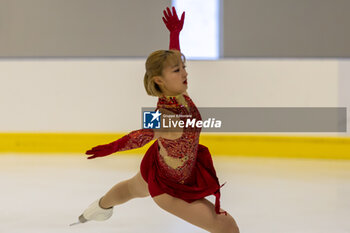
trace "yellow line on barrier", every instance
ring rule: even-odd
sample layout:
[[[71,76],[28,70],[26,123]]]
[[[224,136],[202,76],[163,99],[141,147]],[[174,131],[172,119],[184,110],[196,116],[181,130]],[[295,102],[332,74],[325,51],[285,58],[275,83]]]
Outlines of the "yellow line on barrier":
[[[259,156],[268,157],[299,158],[335,159],[350,159],[350,138],[338,137],[318,137],[284,136],[238,135],[207,135],[201,139],[201,142],[209,147],[212,154],[225,155]]]
[[[211,134],[206,134],[202,133],[200,139],[200,143],[207,146],[213,155],[228,155],[251,156],[276,157],[287,158],[285,157],[300,158],[335,159],[350,159],[350,138],[342,137],[329,137],[289,136],[243,135]],[[90,149],[94,146],[111,142],[125,135],[125,133],[0,133],[0,153],[37,153],[41,154],[60,153],[60,154],[73,153],[84,154],[86,150]],[[144,154],[150,145],[150,143],[145,147],[120,153]]]

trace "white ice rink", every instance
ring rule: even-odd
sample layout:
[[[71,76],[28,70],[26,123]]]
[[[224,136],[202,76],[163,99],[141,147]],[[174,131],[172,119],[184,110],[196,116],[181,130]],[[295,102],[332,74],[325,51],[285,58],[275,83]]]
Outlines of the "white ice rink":
[[[92,202],[101,196],[116,183],[132,176],[138,171],[141,157],[134,155],[117,155],[88,161],[84,155],[24,155],[2,154],[0,158],[0,233],[113,233],[195,233],[206,232],[162,210],[150,198],[136,199],[115,208],[115,214],[107,222],[91,222],[71,227],[67,226],[77,220],[78,215]],[[214,162],[221,183],[228,182],[222,189],[222,207],[236,219],[242,233],[350,233],[350,161],[338,160],[307,160],[248,157],[220,157],[216,156]]]

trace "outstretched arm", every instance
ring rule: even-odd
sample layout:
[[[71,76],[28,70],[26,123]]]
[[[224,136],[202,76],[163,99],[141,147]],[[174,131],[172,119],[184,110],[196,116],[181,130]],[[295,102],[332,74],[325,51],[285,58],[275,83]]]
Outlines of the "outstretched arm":
[[[177,15],[176,11],[174,7],[172,7],[172,12],[168,7],[167,9],[163,11],[164,17],[162,17],[163,20],[170,33],[170,37],[169,50],[179,50],[180,52],[180,47],[179,36],[181,31],[183,27],[185,16],[185,12],[182,13],[180,21]]]
[[[92,155],[87,159],[93,159],[93,158],[106,156],[119,151],[131,150],[132,149],[138,148],[143,146],[149,142],[154,139],[154,133],[153,129],[139,129],[141,130],[136,130],[113,142],[105,145],[101,145],[97,146],[86,152],[87,155]]]
[[[167,138],[165,139],[173,140],[181,137],[182,133],[182,129],[178,127],[173,127],[169,129],[142,129],[133,131],[119,139],[115,141],[108,144],[96,146],[86,152],[86,155],[90,155],[87,159],[92,159],[94,158],[107,156],[113,153],[120,151],[124,151],[133,149],[141,147],[145,145],[151,141],[160,137]],[[176,114],[171,111],[166,109],[159,109],[162,114]],[[174,121],[178,121],[181,119],[177,118],[173,118]]]

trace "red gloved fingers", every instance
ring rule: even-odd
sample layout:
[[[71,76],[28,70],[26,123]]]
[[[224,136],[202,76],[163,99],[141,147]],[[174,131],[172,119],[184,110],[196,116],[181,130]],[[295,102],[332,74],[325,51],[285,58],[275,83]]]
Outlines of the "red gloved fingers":
[[[171,18],[172,16],[172,14],[168,6],[165,11],[164,9],[163,12],[163,13],[165,17],[167,20]]]
[[[177,14],[175,7],[173,5],[172,10],[173,15],[177,15],[176,16],[178,19]]]
[[[94,155],[87,158],[88,159],[93,159],[99,156]]]
[[[169,16],[166,11],[167,10],[163,10],[163,14],[166,20],[170,19],[169,18]]]
[[[177,31],[181,31],[183,27],[185,16],[185,12],[182,13],[180,21],[177,15],[176,11],[174,7],[172,7],[172,9],[173,13],[168,7],[167,9],[163,11],[164,17],[162,17],[163,21],[170,32]]]
[[[112,153],[112,149],[110,145],[100,145],[95,147],[90,150],[86,151],[85,155],[94,155],[96,157],[100,157],[108,155]]]
[[[173,6],[173,13],[174,11],[173,15],[168,7],[167,6],[166,12],[164,9],[163,13],[165,18],[167,22],[172,22],[179,21],[178,16],[177,16],[175,8]]]
[[[173,14],[172,13],[170,9],[169,8],[168,6],[166,10],[167,10],[167,15],[170,17],[174,17],[176,15],[176,19],[177,18],[177,14]],[[176,8],[172,7],[174,13],[174,9]],[[176,11],[175,10],[175,12],[176,12]]]
[[[179,20],[175,7],[172,7],[173,13],[174,20],[176,16],[176,20],[179,21]],[[185,16],[185,12],[183,12],[181,16],[181,18],[180,22],[181,28],[182,28],[184,21]]]
[[[168,21],[163,17],[162,17],[164,24],[167,25],[168,23]]]
[[[103,150],[102,146],[98,146],[96,147],[95,147],[87,151],[86,152],[87,155],[95,154],[95,153]]]
[[[182,29],[184,22],[185,16],[185,12],[183,12],[181,16],[180,22],[181,24],[181,29]]]
[[[168,14],[169,12],[170,17],[168,16],[169,18],[171,17],[175,22],[175,20],[180,23],[181,27],[183,25],[185,16],[185,12],[182,13],[181,18],[180,20],[179,20],[175,7],[172,7],[172,12],[173,10],[172,16],[170,10],[171,9],[167,8]]]
[[[85,152],[86,155],[90,155],[95,154],[95,150],[92,149]]]
[[[94,155],[102,151],[100,150],[90,150],[85,153],[87,155]]]
[[[93,158],[108,156],[106,155],[97,154],[92,156],[91,156],[86,159],[95,159]]]
[[[110,151],[94,151],[91,153],[89,154],[93,156],[90,156],[86,159],[92,159],[98,157],[102,157],[112,154],[110,153],[114,153]]]

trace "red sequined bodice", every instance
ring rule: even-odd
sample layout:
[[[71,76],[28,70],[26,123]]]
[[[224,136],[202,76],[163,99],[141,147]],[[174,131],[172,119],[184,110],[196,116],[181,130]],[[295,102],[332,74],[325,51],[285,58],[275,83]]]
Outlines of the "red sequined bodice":
[[[191,176],[193,168],[195,164],[201,128],[194,127],[185,125],[181,137],[173,140],[160,137],[158,139],[158,145],[160,142],[160,152],[158,155],[161,173],[166,175],[167,178],[175,182],[182,183],[182,184],[191,182]],[[201,115],[190,97],[183,95],[184,101],[182,104],[176,97],[160,97],[157,104],[157,109],[165,109],[179,115],[181,120],[185,122],[189,120],[194,121],[201,120]]]

